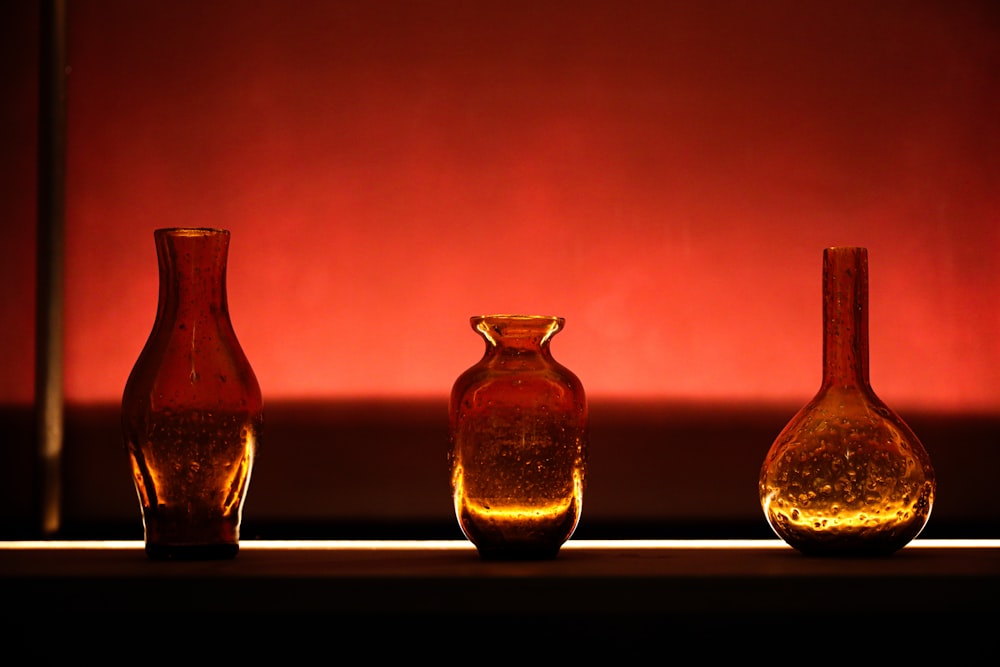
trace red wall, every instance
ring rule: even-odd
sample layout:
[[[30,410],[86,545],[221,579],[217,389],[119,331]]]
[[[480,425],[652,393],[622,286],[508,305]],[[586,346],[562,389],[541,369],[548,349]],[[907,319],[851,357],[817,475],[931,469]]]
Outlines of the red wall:
[[[66,284],[66,397],[72,403],[116,401],[155,316],[157,275],[152,229],[167,226],[218,226],[232,230],[228,295],[236,328],[268,398],[441,395],[483,349],[467,318],[486,311],[558,314],[568,320],[553,344],[555,356],[578,373],[593,397],[803,401],[819,387],[821,255],[825,245],[863,245],[870,253],[872,385],[895,407],[1000,413],[1000,15],[989,2],[348,2],[69,2],[70,53]],[[36,12],[6,5],[0,12],[3,98],[0,177],[0,404],[32,401]]]

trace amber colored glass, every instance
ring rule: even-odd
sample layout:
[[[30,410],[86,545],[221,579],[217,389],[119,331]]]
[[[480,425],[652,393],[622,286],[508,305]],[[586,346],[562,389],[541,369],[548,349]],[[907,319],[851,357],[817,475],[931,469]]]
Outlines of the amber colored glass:
[[[868,305],[868,253],[864,247],[831,247],[824,250],[823,279],[823,370],[820,391],[788,423],[772,445],[763,463],[759,483],[760,500],[768,523],[779,537],[803,554],[872,556],[893,554],[920,534],[929,519],[936,491],[935,474],[927,452],[910,427],[873,392],[869,378]]]
[[[471,318],[472,328],[482,336],[487,346],[481,360],[456,378],[450,398],[450,466],[453,497],[458,524],[483,559],[552,559],[574,532],[581,516],[586,474],[588,439],[588,407],[583,387],[576,375],[552,358],[550,339],[565,326],[563,317],[488,314]]]
[[[238,341],[229,316],[226,283],[229,231],[213,229],[157,229],[154,233],[159,269],[159,299],[154,326],[128,378],[123,394],[121,415],[124,438],[141,507],[147,555],[153,559],[219,559],[237,556],[242,512],[263,425],[263,404],[257,379]]]

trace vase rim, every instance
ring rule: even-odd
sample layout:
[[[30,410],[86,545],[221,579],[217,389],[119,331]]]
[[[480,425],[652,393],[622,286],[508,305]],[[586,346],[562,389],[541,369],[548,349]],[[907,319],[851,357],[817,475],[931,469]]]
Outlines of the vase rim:
[[[229,235],[229,230],[221,228],[203,227],[171,227],[167,228],[159,228],[153,231],[156,234],[166,234],[190,236],[199,236],[220,234]]]
[[[475,315],[470,318],[473,322],[489,320],[501,320],[524,321],[564,322],[565,318],[559,316],[530,314],[519,314],[499,313],[497,314],[487,314]]]

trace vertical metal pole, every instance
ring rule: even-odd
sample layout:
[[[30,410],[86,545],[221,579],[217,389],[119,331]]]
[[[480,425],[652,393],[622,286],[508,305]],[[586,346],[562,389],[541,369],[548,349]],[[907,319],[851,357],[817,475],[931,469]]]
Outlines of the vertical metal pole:
[[[35,403],[40,478],[38,484],[41,530],[44,536],[53,536],[61,527],[61,463],[63,447],[63,342],[66,108],[66,0],[41,0],[39,67],[39,101],[37,211],[37,243]]]

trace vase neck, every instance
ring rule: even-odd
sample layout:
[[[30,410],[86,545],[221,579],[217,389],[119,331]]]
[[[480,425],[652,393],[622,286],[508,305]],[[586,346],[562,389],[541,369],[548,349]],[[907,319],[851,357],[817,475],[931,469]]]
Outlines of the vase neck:
[[[823,388],[838,387],[852,387],[867,388],[869,383],[868,298],[868,261],[866,248],[854,247],[832,247],[824,250],[823,282],[823,313],[824,325],[823,348]]]
[[[154,232],[159,266],[159,308],[161,316],[173,316],[189,310],[208,310],[224,317],[228,313],[226,279],[229,233],[224,230],[202,229],[161,229]]]

